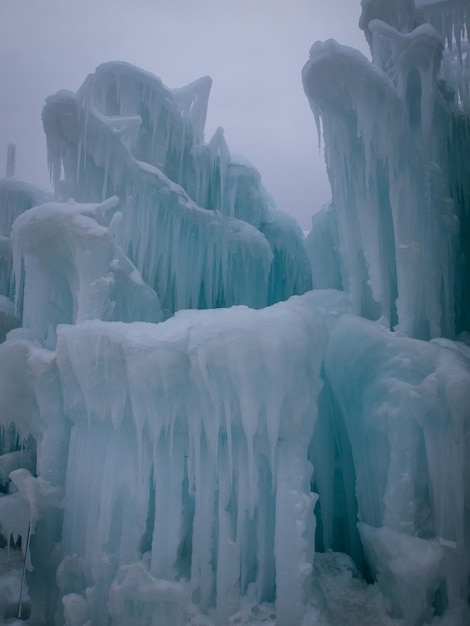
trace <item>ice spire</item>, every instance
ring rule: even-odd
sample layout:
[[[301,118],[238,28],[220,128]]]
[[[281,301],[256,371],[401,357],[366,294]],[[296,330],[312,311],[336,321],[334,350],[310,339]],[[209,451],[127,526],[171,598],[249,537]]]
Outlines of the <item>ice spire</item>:
[[[321,117],[339,241],[338,247],[343,285],[350,294],[355,310],[366,317],[379,318],[388,325],[416,337],[452,336],[470,327],[468,277],[469,273],[470,191],[467,180],[469,123],[453,90],[454,80],[446,65],[447,51],[442,64],[443,37],[426,19],[425,6],[417,10],[413,2],[402,0],[392,3],[375,0],[363,0],[361,25],[371,45],[373,64],[357,52],[330,41],[315,44],[303,74],[305,89],[315,115]],[[450,126],[454,150],[449,150],[446,132]],[[442,9],[451,5],[440,3]]]
[[[7,178],[12,178],[15,176],[16,154],[16,144],[10,142],[7,147],[6,175]]]

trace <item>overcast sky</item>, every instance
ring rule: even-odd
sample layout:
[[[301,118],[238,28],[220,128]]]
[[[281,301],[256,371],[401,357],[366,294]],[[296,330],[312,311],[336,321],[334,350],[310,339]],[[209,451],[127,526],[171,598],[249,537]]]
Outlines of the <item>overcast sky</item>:
[[[40,114],[46,97],[62,88],[77,90],[87,75],[104,61],[126,60],[157,75],[170,88],[182,86],[203,75],[210,75],[213,80],[206,129],[207,141],[218,126],[223,126],[230,150],[246,157],[259,169],[264,183],[280,209],[294,215],[305,229],[309,229],[311,215],[329,199],[329,190],[322,155],[318,154],[315,125],[301,84],[301,71],[314,41],[332,38],[367,52],[364,36],[357,26],[360,13],[360,0],[0,0],[0,177],[4,175],[7,142],[17,143],[17,177],[42,186],[48,186],[45,141]]]

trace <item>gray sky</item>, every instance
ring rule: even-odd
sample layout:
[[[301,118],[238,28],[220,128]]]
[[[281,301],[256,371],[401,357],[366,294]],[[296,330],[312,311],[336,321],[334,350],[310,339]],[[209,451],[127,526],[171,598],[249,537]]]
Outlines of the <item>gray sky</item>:
[[[315,40],[332,38],[367,52],[364,38],[357,26],[360,13],[360,0],[0,0],[0,177],[4,175],[7,143],[17,143],[17,177],[44,186],[48,185],[45,140],[41,122],[41,112],[46,96],[63,88],[76,90],[98,64],[112,60],[125,60],[158,75],[169,88],[180,87],[203,75],[210,75],[213,80],[206,129],[207,141],[218,126],[223,126],[230,150],[246,157],[259,169],[264,183],[280,209],[296,217],[303,228],[309,229],[311,214],[329,199],[329,189],[322,157],[318,152],[315,124],[299,76]]]

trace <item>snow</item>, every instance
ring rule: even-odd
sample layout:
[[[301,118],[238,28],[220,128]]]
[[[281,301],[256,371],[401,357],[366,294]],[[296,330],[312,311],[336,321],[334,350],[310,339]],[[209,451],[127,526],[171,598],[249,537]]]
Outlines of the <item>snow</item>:
[[[246,158],[231,154],[221,126],[206,144],[204,130],[211,80],[206,76],[180,89],[168,89],[157,77],[123,62],[104,63],[75,92],[61,91],[48,98],[42,114],[55,197],[10,176],[0,182],[0,623],[40,626],[422,626],[464,626],[469,623],[470,522],[470,216],[468,85],[467,77],[468,9],[462,1],[363,0],[361,26],[371,47],[372,60],[331,40],[315,43],[303,71],[304,88],[324,144],[333,200],[314,216],[307,238],[293,219],[277,210],[256,169]],[[24,565],[26,569],[21,621],[16,618]]]

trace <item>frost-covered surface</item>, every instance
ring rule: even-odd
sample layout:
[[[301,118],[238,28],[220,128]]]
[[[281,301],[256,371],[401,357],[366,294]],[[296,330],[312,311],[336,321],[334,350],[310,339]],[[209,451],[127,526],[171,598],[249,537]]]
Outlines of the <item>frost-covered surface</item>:
[[[373,62],[333,41],[314,44],[303,83],[324,137],[333,201],[315,216],[306,242],[296,222],[276,210],[253,164],[230,153],[221,128],[207,144],[203,134],[210,80],[205,77],[180,90],[168,90],[156,77],[123,63],[103,64],[76,93],[60,92],[49,98],[43,113],[55,199],[12,179],[0,182],[0,259],[4,260],[0,298],[0,623],[46,626],[464,626],[470,623],[470,441],[469,252],[469,122],[463,97],[453,90],[440,55],[452,50],[431,15],[453,20],[455,46],[464,59],[463,3],[363,0],[361,25],[371,45]],[[23,566],[26,570],[21,620],[16,620]]]

